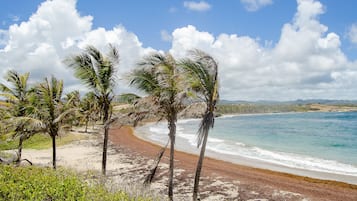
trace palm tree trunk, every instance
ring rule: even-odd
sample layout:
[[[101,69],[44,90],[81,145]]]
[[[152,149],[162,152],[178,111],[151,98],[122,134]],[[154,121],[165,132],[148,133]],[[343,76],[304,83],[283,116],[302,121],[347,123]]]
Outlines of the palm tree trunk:
[[[106,175],[106,168],[107,158],[107,154],[108,138],[108,134],[109,126],[105,125],[104,128],[104,140],[103,147],[102,164],[102,174],[105,175]]]
[[[22,136],[19,138],[18,151],[18,157],[16,161],[18,164],[20,163],[22,154],[22,148],[23,142],[24,140]]]
[[[197,198],[199,186],[200,176],[203,164],[204,157],[205,153],[206,145],[208,137],[208,129],[205,129],[204,139],[203,140],[201,149],[199,158],[196,169],[194,184],[193,193],[193,201],[197,201]]]
[[[173,185],[174,167],[174,152],[175,140],[176,128],[176,124],[174,120],[173,120],[169,122],[169,126],[170,134],[169,132],[170,144],[170,154],[169,171],[169,175],[168,192],[169,200],[172,201],[173,201]]]
[[[108,120],[109,114],[109,104],[105,104],[108,102],[104,101],[104,116],[103,120],[104,128],[104,138],[103,147],[102,164],[102,174],[105,175],[106,175],[106,171],[107,155],[108,137],[109,124]]]
[[[53,165],[53,169],[56,169],[56,135],[51,134],[53,135],[51,135],[52,141],[52,148],[53,154],[52,159],[53,159],[52,161]]]
[[[89,118],[87,116],[85,123],[85,133],[87,133],[88,126]]]

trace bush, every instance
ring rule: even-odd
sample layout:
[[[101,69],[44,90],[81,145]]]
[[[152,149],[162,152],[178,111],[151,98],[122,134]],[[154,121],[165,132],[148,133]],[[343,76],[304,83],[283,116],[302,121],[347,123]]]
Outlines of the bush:
[[[115,192],[109,192],[103,185],[97,184],[88,185],[77,175],[67,170],[59,169],[55,171],[49,168],[43,168],[31,166],[23,167],[16,167],[9,165],[0,165],[0,200],[18,200],[43,201],[56,200],[60,201],[65,200],[88,201],[86,200],[100,201],[130,200],[151,200],[147,198],[130,198],[126,193],[121,191]]]

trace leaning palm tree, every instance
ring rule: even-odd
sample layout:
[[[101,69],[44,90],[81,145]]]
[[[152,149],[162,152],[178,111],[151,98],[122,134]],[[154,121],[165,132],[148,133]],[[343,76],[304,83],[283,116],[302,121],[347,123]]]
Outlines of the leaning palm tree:
[[[113,45],[109,45],[109,52],[107,55],[103,55],[99,50],[92,46],[87,46],[84,51],[80,54],[69,57],[65,60],[66,64],[75,71],[75,76],[90,89],[94,92],[95,95],[101,110],[103,123],[105,125],[104,136],[103,150],[102,165],[102,174],[105,175],[106,173],[107,150],[108,142],[108,127],[106,124],[109,122],[111,103],[114,97],[113,91],[116,83],[115,80],[116,76],[115,75],[117,66],[119,63],[119,57],[118,50]]]
[[[149,95],[153,104],[151,110],[156,109],[155,113],[161,117],[167,119],[169,131],[170,149],[169,176],[168,193],[169,199],[173,201],[173,184],[174,162],[174,150],[176,131],[177,114],[183,109],[183,100],[185,92],[180,80],[182,80],[176,60],[169,54],[154,53],[149,56],[144,58],[143,61],[138,64],[138,68],[132,72],[131,77],[130,84]]]
[[[45,78],[44,82],[40,83],[36,88],[36,98],[33,103],[36,104],[36,113],[37,117],[42,121],[45,126],[45,130],[50,136],[52,140],[52,164],[54,169],[56,169],[56,137],[57,137],[63,121],[66,116],[75,110],[69,107],[70,101],[64,104],[62,100],[63,86],[63,80],[58,80],[53,76],[49,79]]]
[[[6,105],[6,112],[1,119],[6,126],[6,132],[13,132],[13,138],[19,138],[18,149],[18,153],[17,162],[21,162],[22,148],[23,142],[28,139],[40,130],[42,126],[38,120],[31,117],[29,111],[29,104],[31,95],[33,90],[29,87],[28,83],[29,73],[21,74],[15,71],[11,70],[6,73],[5,78],[9,84],[8,86],[0,82],[0,96],[4,97],[7,104]]]
[[[198,196],[198,191],[201,171],[203,163],[208,135],[209,131],[214,125],[214,115],[215,107],[219,97],[218,90],[218,82],[217,78],[218,70],[217,62],[209,55],[199,50],[190,51],[194,59],[186,59],[181,62],[181,64],[186,73],[188,79],[187,80],[200,99],[206,104],[206,109],[199,127],[198,134],[197,147],[201,147],[200,154],[196,169],[195,176],[193,192],[193,200],[196,201]]]

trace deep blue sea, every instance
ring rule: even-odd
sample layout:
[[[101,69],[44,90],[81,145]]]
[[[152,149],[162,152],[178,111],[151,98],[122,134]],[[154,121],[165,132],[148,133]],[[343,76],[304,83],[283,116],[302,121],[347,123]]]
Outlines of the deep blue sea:
[[[216,119],[214,129],[210,131],[207,150],[228,156],[238,156],[293,168],[297,168],[316,171],[357,176],[357,112],[330,112],[322,113],[314,112],[309,113],[256,114],[252,115],[225,116]],[[196,136],[198,125],[200,120],[189,119],[178,121],[177,140],[192,147],[196,146]],[[147,125],[149,132],[145,134],[147,138],[156,142],[165,143],[167,139],[167,123],[160,123]]]

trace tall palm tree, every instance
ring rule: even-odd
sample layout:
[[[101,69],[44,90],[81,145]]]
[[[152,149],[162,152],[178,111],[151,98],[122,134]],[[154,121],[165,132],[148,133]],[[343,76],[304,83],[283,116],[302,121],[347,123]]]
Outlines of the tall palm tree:
[[[115,75],[117,66],[119,63],[119,57],[118,50],[113,45],[109,45],[109,51],[107,55],[103,55],[99,50],[92,46],[87,46],[84,51],[80,54],[72,56],[67,58],[65,62],[70,68],[74,69],[76,77],[90,89],[93,91],[101,108],[103,124],[105,124],[109,122],[111,103],[114,97],[113,91],[116,83],[115,80],[116,76]],[[102,172],[104,176],[106,173],[107,150],[108,142],[108,126],[105,126],[104,135],[103,151],[102,164]]]
[[[138,64],[138,69],[134,70],[131,76],[130,84],[151,96],[152,101],[157,110],[155,113],[166,119],[168,123],[170,144],[170,153],[168,195],[170,200],[173,200],[173,184],[174,162],[174,150],[176,131],[177,114],[183,109],[183,99],[185,94],[185,90],[181,84],[181,75],[176,60],[169,54],[154,53],[149,56],[144,58],[143,61]]]
[[[193,89],[201,100],[205,102],[206,106],[205,112],[199,126],[197,146],[202,148],[201,149],[196,169],[195,176],[193,192],[193,200],[196,201],[197,200],[199,184],[200,176],[203,163],[208,135],[209,131],[214,125],[214,116],[215,107],[219,97],[218,88],[218,82],[217,78],[218,72],[218,66],[216,61],[209,55],[199,50],[190,51],[194,59],[186,59],[181,62],[182,67],[185,71],[192,89]]]
[[[52,140],[52,164],[54,169],[56,169],[56,138],[63,123],[62,122],[67,115],[74,111],[74,109],[69,109],[70,101],[65,104],[62,102],[63,84],[63,80],[58,80],[53,76],[49,79],[45,78],[44,82],[40,83],[36,88],[36,94],[37,96],[34,104],[36,104],[37,108],[36,112],[38,117],[42,121],[45,126],[45,130],[50,136]]]
[[[6,107],[7,111],[6,113],[7,115],[2,118],[2,121],[6,120],[7,128],[5,130],[13,132],[13,138],[19,138],[18,149],[18,155],[17,162],[21,162],[22,148],[23,142],[28,139],[40,130],[42,126],[40,122],[30,116],[29,109],[30,98],[33,90],[29,88],[28,81],[29,73],[21,74],[15,71],[11,70],[6,73],[5,78],[10,85],[10,87],[0,82],[0,89],[1,93],[0,96],[4,97],[7,104]]]

